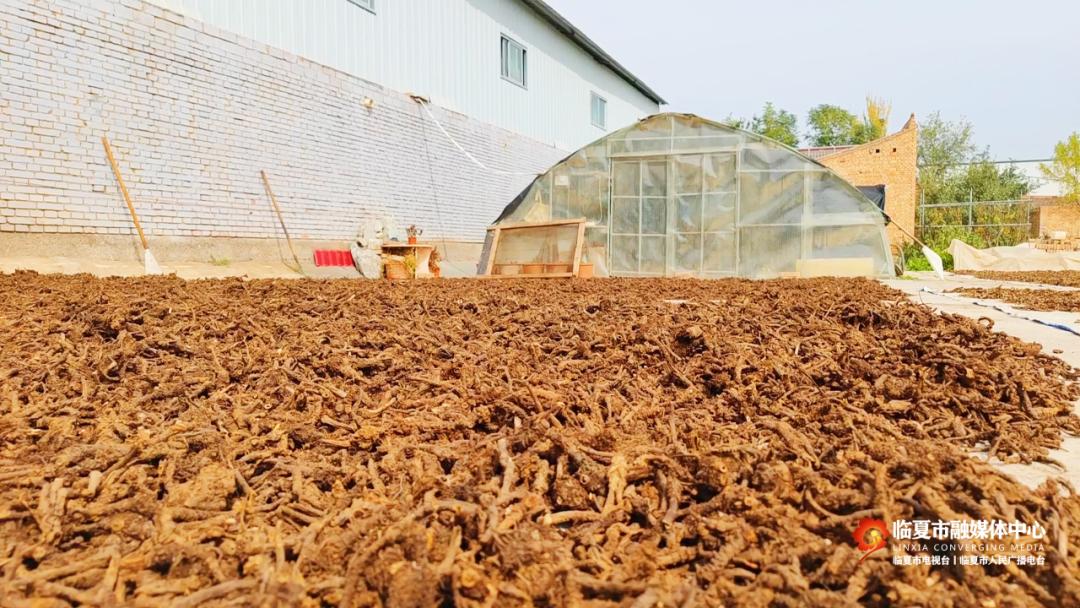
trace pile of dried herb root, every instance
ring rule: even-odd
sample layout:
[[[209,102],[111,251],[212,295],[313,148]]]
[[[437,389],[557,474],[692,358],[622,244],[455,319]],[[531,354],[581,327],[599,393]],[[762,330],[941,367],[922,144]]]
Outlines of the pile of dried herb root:
[[[1069,287],[1080,287],[1080,271],[1072,270],[1062,270],[1058,271],[962,271],[958,274],[964,274],[987,280],[1024,282]]]
[[[1068,291],[1046,289],[998,288],[962,288],[950,290],[963,296],[972,298],[998,300],[1026,309],[1040,311],[1080,312],[1080,290]]]
[[[170,277],[119,279],[0,274],[0,596],[12,606],[90,605],[509,606],[925,605],[1080,605],[1080,500],[1066,485],[1050,482],[1032,492],[969,454],[981,446],[1007,462],[1045,461],[1064,433],[1080,430],[1069,403],[1077,397],[1076,373],[1063,363],[975,321],[935,314],[868,280],[712,281],[675,280],[358,282],[354,281],[185,281]],[[851,533],[861,518],[1037,521],[1047,528],[1042,566],[893,566],[896,542],[861,562]]]

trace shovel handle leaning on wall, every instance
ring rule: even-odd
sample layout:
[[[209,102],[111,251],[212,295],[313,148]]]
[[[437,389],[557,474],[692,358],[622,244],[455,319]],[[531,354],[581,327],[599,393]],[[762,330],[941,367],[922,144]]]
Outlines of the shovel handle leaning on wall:
[[[272,190],[267,174],[265,170],[260,171],[263,183],[284,234],[290,251],[297,266],[296,272],[303,274],[302,266],[293,246],[291,239],[275,196]]]
[[[161,270],[156,260],[149,249],[148,241],[145,235],[122,176],[107,136],[102,135],[102,142],[108,159],[136,229],[142,245],[144,256],[144,269],[147,274],[160,274]]]

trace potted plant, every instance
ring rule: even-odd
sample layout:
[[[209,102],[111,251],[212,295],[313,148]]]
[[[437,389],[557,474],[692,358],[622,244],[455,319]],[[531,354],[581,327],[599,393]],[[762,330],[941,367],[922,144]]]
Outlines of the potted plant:
[[[411,225],[406,229],[408,241],[407,239],[408,244],[416,244],[420,235],[424,232],[415,225]]]

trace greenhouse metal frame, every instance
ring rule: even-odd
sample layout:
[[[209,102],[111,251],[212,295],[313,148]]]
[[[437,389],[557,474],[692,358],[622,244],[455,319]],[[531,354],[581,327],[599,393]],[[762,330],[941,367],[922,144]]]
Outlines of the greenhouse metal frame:
[[[885,229],[887,218],[864,194],[824,166],[773,140],[693,115],[668,113],[651,116],[587,145],[540,175],[504,209],[493,227],[505,223],[540,222],[581,217],[587,220],[584,262],[595,264],[597,276],[674,276],[762,278],[829,275],[893,276],[893,265]],[[545,243],[543,247],[521,243],[519,264],[542,262],[570,244]],[[489,266],[490,232],[481,267]]]

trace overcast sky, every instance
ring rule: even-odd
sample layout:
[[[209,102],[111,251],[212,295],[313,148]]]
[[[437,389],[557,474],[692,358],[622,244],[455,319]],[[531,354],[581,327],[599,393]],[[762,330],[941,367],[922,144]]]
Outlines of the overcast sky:
[[[771,0],[764,2],[746,0],[546,0],[670,103],[668,108],[720,119],[730,115],[750,117],[768,100],[798,115],[802,132],[808,109],[823,102],[842,106],[861,115],[867,93],[892,101],[890,130],[898,129],[913,111],[919,117],[938,110],[946,120],[964,117],[974,124],[976,142],[1001,159],[1043,158],[1051,155],[1054,143],[1080,128],[1080,0],[891,0]]]

